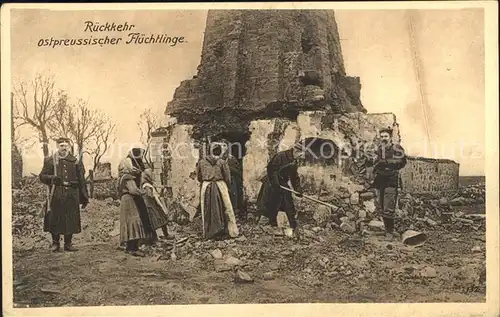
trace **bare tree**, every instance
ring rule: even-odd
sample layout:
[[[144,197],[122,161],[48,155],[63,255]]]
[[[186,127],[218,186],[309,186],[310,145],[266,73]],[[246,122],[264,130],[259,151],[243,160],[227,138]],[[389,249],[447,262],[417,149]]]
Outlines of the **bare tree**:
[[[115,140],[114,134],[116,125],[108,121],[108,122],[103,125],[99,127],[99,132],[96,137],[94,141],[94,146],[89,152],[93,159],[93,170],[95,170],[100,163],[100,161],[111,145]]]
[[[75,107],[73,107],[74,111],[74,115],[69,120],[70,130],[79,151],[83,151],[86,144],[90,144],[98,138],[100,133],[102,132],[106,124],[107,120],[106,116],[99,110],[89,108],[88,103],[80,99]]]
[[[55,106],[55,113],[53,118],[48,124],[48,128],[51,138],[64,137],[70,138],[74,135],[72,135],[71,127],[72,127],[75,115],[75,111],[73,106],[69,104],[68,98],[67,94],[61,92]]]
[[[70,104],[65,96],[56,106],[58,112],[50,126],[52,133],[69,137],[74,141],[79,153],[81,160],[83,153],[88,153],[92,158],[93,170],[97,167],[101,159],[108,150],[114,141],[115,124],[110,122],[106,115],[99,110],[90,108],[87,102],[79,99],[76,105]]]
[[[140,129],[141,133],[141,142],[147,144],[151,138],[151,133],[159,127],[160,127],[162,115],[158,111],[154,111],[149,108],[142,112],[137,123]]]
[[[49,138],[49,125],[56,115],[58,100],[62,94],[55,89],[55,82],[52,76],[45,76],[38,74],[31,84],[32,94],[28,91],[28,84],[21,82],[13,88],[15,101],[13,108],[13,117],[15,130],[23,126],[28,126],[37,132],[39,141],[43,146],[43,152],[44,156],[49,156],[49,150],[48,146]]]

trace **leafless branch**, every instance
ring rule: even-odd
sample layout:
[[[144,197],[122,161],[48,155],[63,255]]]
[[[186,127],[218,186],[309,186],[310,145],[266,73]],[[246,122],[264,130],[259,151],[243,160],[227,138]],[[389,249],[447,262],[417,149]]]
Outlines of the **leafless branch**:
[[[32,82],[30,92],[28,86],[25,82],[20,82],[13,87],[14,96],[13,97],[13,125],[15,130],[23,126],[28,126],[37,132],[39,140],[43,145],[43,150],[46,157],[49,153],[48,149],[49,133],[49,125],[51,121],[56,115],[57,111],[58,95],[56,95],[56,91],[54,78],[51,76],[38,74]],[[30,98],[31,93],[32,97]]]
[[[144,144],[148,143],[151,137],[151,133],[159,127],[160,127],[162,114],[160,113],[148,108],[142,112],[137,123],[138,127],[140,128],[141,136],[141,140]]]

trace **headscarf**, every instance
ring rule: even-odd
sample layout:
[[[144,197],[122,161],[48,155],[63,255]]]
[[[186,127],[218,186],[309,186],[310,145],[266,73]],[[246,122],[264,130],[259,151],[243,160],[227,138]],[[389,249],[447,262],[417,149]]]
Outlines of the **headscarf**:
[[[139,168],[142,172],[146,168],[143,161],[145,153],[145,150],[141,148],[132,148],[129,152],[127,156],[131,161],[134,167]]]
[[[124,187],[124,184],[129,180],[136,180],[141,174],[141,169],[133,165],[134,156],[132,151],[135,149],[133,149],[129,151],[129,155],[121,161],[118,166],[118,173],[117,190],[120,194]]]

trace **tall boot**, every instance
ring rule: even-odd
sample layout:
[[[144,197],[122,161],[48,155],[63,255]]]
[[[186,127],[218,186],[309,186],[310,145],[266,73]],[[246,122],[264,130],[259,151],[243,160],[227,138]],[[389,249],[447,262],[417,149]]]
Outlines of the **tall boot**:
[[[167,225],[164,225],[161,229],[164,235],[164,238],[168,240],[173,240],[174,238],[173,236],[169,234]]]
[[[51,250],[54,252],[60,252],[60,234],[57,234],[51,233],[52,239],[53,243],[52,241]]]
[[[70,235],[64,235],[64,250],[70,252],[74,252],[79,250],[75,248],[72,245],[72,234],[68,234]]]
[[[386,233],[386,237],[388,240],[392,240],[393,236],[394,226],[394,218],[383,217],[383,220],[385,228]]]

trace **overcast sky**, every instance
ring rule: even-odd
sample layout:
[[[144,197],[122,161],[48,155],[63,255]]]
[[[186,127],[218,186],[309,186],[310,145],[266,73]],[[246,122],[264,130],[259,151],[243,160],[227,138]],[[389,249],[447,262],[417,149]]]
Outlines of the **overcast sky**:
[[[410,155],[455,159],[460,165],[461,175],[484,175],[484,114],[484,45],[483,12],[479,9],[451,10],[418,11],[413,18],[418,61],[421,66],[419,87],[410,42],[407,12],[395,10],[387,11],[336,11],[347,74],[361,77],[361,100],[369,112],[393,112],[398,118],[404,147]],[[195,74],[199,61],[207,11],[75,11],[13,10],[11,16],[12,46],[12,74],[14,80],[32,80],[36,73],[51,73],[55,76],[58,87],[67,91],[70,97],[87,99],[92,107],[100,108],[118,123],[117,142],[139,141],[138,116],[147,107],[162,112],[181,81],[189,79]],[[36,46],[40,38],[82,37],[98,35],[84,31],[86,20],[125,22],[136,25],[135,31],[146,33],[162,33],[171,36],[183,36],[188,42],[173,48],[167,45],[127,45],[47,48]],[[39,154],[30,156],[24,163],[25,173],[39,173],[42,163]],[[110,160],[114,170],[123,154],[115,152]],[[439,151],[434,151],[432,146],[426,146],[427,132]],[[423,111],[419,93],[424,95],[428,107]],[[465,144],[465,150],[460,154],[460,144]],[[426,123],[424,112],[429,118]]]

